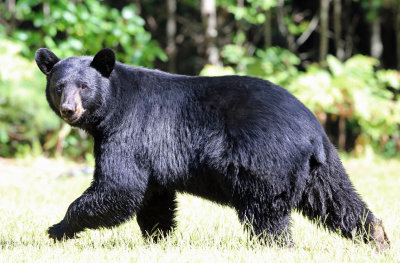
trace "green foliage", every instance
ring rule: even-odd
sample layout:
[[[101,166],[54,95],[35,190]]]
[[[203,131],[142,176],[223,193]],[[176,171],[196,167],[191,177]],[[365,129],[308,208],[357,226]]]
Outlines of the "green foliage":
[[[266,19],[265,15],[262,11],[269,10],[277,5],[277,0],[246,0],[247,4],[243,6],[237,6],[236,1],[230,0],[217,0],[217,5],[222,7],[226,7],[228,11],[234,15],[235,20],[241,20],[243,19],[248,22],[252,24],[260,24],[264,23]]]
[[[310,66],[305,73],[300,74],[298,78],[290,85],[289,89],[296,95],[317,114],[323,112],[336,114],[351,120],[355,120],[360,127],[362,132],[361,136],[367,137],[369,141],[374,141],[378,142],[388,137],[399,136],[398,130],[398,126],[400,122],[400,101],[396,100],[392,92],[387,89],[388,85],[394,88],[398,88],[400,84],[400,78],[391,71],[382,70],[376,71],[374,67],[378,65],[378,61],[372,58],[360,55],[357,55],[342,63],[333,56],[329,56],[327,60],[328,66],[328,70],[322,69],[315,65]]]
[[[382,8],[384,4],[384,0],[376,0],[372,1],[366,0],[352,0],[355,1],[360,1],[362,7],[365,11],[366,13],[366,17],[367,21],[372,22],[378,19],[379,19],[379,12],[381,8]],[[387,2],[386,5],[390,4],[389,1],[385,1]]]
[[[120,11],[101,4],[101,1],[91,0],[84,0],[77,3],[67,0],[56,1],[52,0],[47,2],[27,0],[22,0],[16,2],[16,19],[27,24],[31,24],[34,29],[17,29],[12,33],[12,37],[21,41],[23,45],[23,54],[28,57],[32,57],[36,49],[44,46],[49,48],[61,57],[66,57],[87,54],[93,55],[103,47],[110,47],[115,49],[119,60],[127,63],[151,67],[154,59],[158,58],[165,61],[167,57],[154,40],[151,40],[151,36],[144,28],[145,21],[136,14],[133,4],[126,6]],[[4,7],[5,15],[6,19],[10,15]]]
[[[237,1],[233,0],[220,0],[216,2],[218,6],[226,8],[229,13],[231,13],[236,21],[242,21],[241,26],[245,29],[249,28],[252,25],[261,25],[266,22],[266,11],[275,12],[278,2],[277,0],[247,0],[245,5],[241,6],[237,5]],[[310,21],[305,20],[298,23],[295,22],[291,16],[284,16],[284,23],[288,30],[290,34],[295,35],[299,35],[306,31]],[[235,43],[241,43],[239,40]],[[287,3],[291,1],[286,0]]]
[[[0,68],[0,156],[7,157],[14,156],[21,157],[29,154],[38,155],[44,152],[50,154],[54,154],[56,144],[60,143],[58,130],[61,128],[61,122],[57,116],[51,111],[46,100],[45,93],[45,79],[43,75],[37,68],[36,64],[31,60],[27,60],[20,55],[21,45],[15,43],[5,39],[0,39],[0,61],[7,61]],[[68,136],[63,143],[63,147],[66,155],[73,157],[77,157],[81,156],[90,149],[92,143],[88,140],[81,140],[88,137],[76,130],[70,130],[66,132]]]
[[[200,73],[200,75],[205,76],[219,76],[230,75],[234,75],[235,73],[234,69],[228,66],[226,67],[221,67],[213,65],[206,65],[202,70]]]
[[[0,40],[0,60],[5,62],[0,69],[0,131],[0,142],[2,146],[0,149],[0,156],[7,156],[15,154],[23,154],[31,150],[38,151],[40,144],[38,133],[46,133],[46,131],[56,128],[58,122],[53,118],[48,118],[48,111],[41,105],[46,105],[45,96],[39,92],[44,87],[45,83],[35,74],[33,62],[27,60],[18,55],[21,48],[9,41]]]
[[[254,56],[248,55],[245,47],[236,45],[226,45],[223,49],[222,56],[225,60],[226,64],[234,66],[236,70],[235,74],[256,76],[262,78],[267,78],[271,81],[279,85],[286,86],[290,83],[290,81],[298,75],[298,71],[297,67],[300,63],[300,59],[288,50],[278,47],[272,47],[265,50],[261,49],[257,49]]]

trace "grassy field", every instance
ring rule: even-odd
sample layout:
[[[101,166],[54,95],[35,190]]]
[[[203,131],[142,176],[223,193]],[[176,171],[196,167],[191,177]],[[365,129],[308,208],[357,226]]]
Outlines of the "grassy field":
[[[391,249],[385,253],[377,254],[372,246],[354,243],[326,230],[318,228],[307,220],[294,212],[293,234],[296,245],[294,249],[282,249],[274,247],[264,247],[249,239],[242,229],[233,210],[187,195],[179,195],[178,228],[172,235],[156,244],[143,240],[135,219],[113,229],[91,230],[83,232],[78,239],[55,243],[46,237],[46,228],[62,219],[68,206],[90,184],[91,176],[83,175],[69,176],[71,170],[76,169],[78,165],[59,160],[37,159],[32,161],[0,159],[0,262],[325,262],[400,262],[400,161],[392,160],[370,159],[346,159],[345,164],[356,187],[372,209],[382,219],[391,242]]]

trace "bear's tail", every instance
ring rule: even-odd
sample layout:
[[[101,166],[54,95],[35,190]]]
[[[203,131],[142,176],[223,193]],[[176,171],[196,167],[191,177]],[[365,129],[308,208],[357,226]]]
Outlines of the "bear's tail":
[[[354,231],[358,234],[362,236],[365,242],[372,241],[376,244],[378,250],[383,250],[389,247],[389,241],[382,225],[382,221],[376,218],[355,190],[345,170],[333,145],[329,141],[325,136],[323,145],[326,158],[324,163],[310,162],[310,166],[311,179],[308,183],[298,207],[303,214],[312,220],[315,220],[325,226],[334,231],[340,231],[345,237],[349,238],[353,237]]]

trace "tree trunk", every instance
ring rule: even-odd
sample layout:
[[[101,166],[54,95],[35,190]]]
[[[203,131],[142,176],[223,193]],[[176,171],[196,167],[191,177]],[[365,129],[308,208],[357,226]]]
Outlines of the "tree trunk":
[[[269,9],[267,10],[265,10],[265,15],[264,32],[264,47],[267,48],[272,46],[272,41],[271,24],[271,10]]]
[[[329,4],[330,0],[320,0],[320,36],[319,57],[319,61],[321,64],[325,64],[326,57],[328,52],[328,44],[329,44],[328,40],[329,20]]]
[[[344,9],[344,23],[342,24],[346,25],[345,34],[345,40],[344,49],[345,53],[344,56],[344,60],[348,59],[349,58],[353,55],[353,48],[354,44],[353,42],[354,32],[357,25],[359,19],[358,15],[354,16],[353,14],[352,16],[352,8],[351,10],[352,2],[354,0],[345,0]]]
[[[278,0],[276,5],[277,9],[277,16],[278,28],[283,37],[286,39],[288,48],[291,52],[295,52],[297,48],[296,44],[294,40],[294,36],[291,35],[288,30],[284,20],[285,20],[286,14],[286,13],[284,5],[284,0]]]
[[[16,28],[17,27],[17,23],[15,15],[16,0],[5,0],[5,1],[7,8],[7,9],[11,16],[9,22],[6,22],[6,34],[10,36]],[[4,21],[6,21],[5,19]]]
[[[243,35],[244,33],[242,29],[242,27],[241,20],[236,20],[236,36],[239,36]],[[236,0],[237,7],[242,8],[244,8],[244,0]],[[243,45],[245,40],[243,40],[240,38],[238,38],[236,37],[236,44]]]
[[[175,37],[176,39],[176,0],[167,0],[167,13],[168,13],[166,29],[167,40],[166,53],[168,57],[168,71],[172,73],[176,73],[176,57],[177,51]]]
[[[343,61],[344,59],[344,52],[342,36],[342,22],[343,22],[341,18],[342,16],[342,4],[341,0],[334,0],[334,38],[336,50],[336,56],[339,60]]]
[[[7,7],[8,11],[14,16],[15,12],[16,1],[14,0],[5,0]]]
[[[203,25],[204,39],[205,50],[207,59],[207,63],[214,65],[222,65],[219,58],[219,55],[216,43],[218,34],[217,28],[216,5],[215,0],[201,0],[201,13]]]
[[[380,60],[381,57],[383,52],[383,45],[381,37],[381,28],[380,7],[380,3],[379,5],[375,4],[376,5],[372,4],[371,5],[369,13],[371,18],[373,15],[373,19],[369,19],[367,20],[368,22],[369,20],[371,29],[370,28],[371,33],[370,40],[370,52],[371,56],[379,60]]]
[[[47,2],[43,2],[43,12],[44,16],[46,19],[50,19],[50,14],[51,10],[50,7],[49,2],[45,1]]]
[[[62,154],[63,150],[64,142],[66,138],[70,132],[72,127],[65,123],[63,123],[61,128],[58,134],[58,139],[56,145],[56,151],[55,153],[56,157],[60,157]]]
[[[396,26],[395,25],[396,33],[396,44],[397,62],[397,69],[400,70],[400,1],[397,1],[397,5]]]
[[[140,0],[133,0],[135,7],[135,8],[137,15],[141,15],[141,10],[142,12],[141,8],[141,5]]]
[[[371,51],[371,56],[375,58],[380,59],[383,51],[383,46],[381,36],[381,30],[380,19],[378,15],[377,18],[372,22],[371,27],[371,48],[370,53]]]
[[[346,143],[346,118],[343,116],[339,116],[338,125],[338,149],[341,151],[345,151]]]

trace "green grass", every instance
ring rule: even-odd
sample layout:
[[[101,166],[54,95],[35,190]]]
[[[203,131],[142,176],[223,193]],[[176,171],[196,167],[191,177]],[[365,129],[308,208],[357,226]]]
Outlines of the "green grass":
[[[55,243],[46,236],[46,228],[62,219],[69,204],[89,185],[91,177],[82,175],[72,177],[60,176],[75,165],[61,161],[42,159],[31,161],[20,161],[0,160],[0,262],[400,262],[400,175],[400,160],[370,159],[346,159],[345,164],[356,187],[370,207],[383,221],[392,245],[391,249],[384,253],[376,253],[373,246],[352,242],[326,230],[318,228],[300,215],[293,213],[293,236],[296,246],[292,249],[283,249],[275,247],[265,247],[249,239],[242,229],[233,210],[187,195],[179,195],[178,228],[172,235],[156,244],[143,240],[135,219],[113,229],[89,230],[82,233],[78,239]]]

